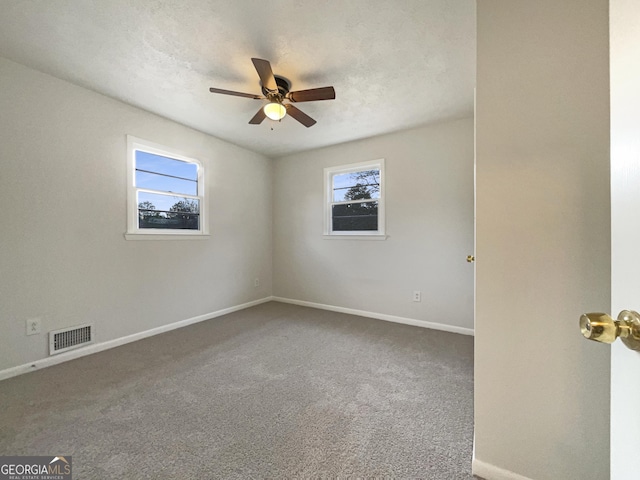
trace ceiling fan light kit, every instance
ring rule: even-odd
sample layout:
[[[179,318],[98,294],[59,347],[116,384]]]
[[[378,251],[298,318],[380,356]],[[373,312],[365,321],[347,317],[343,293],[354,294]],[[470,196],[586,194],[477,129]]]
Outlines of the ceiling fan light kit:
[[[263,107],[264,112],[268,118],[272,120],[277,121],[281,120],[286,114],[286,108],[280,103],[275,102],[271,102]]]
[[[303,102],[335,99],[335,89],[331,86],[290,92],[291,84],[286,78],[274,74],[269,61],[252,57],[252,61],[260,79],[263,96],[215,88],[210,88],[210,92],[215,93],[270,101],[259,110],[248,123],[255,125],[260,124],[266,117],[277,122],[288,114],[307,128],[312,126],[317,122],[290,103],[284,104],[285,100],[296,103]]]

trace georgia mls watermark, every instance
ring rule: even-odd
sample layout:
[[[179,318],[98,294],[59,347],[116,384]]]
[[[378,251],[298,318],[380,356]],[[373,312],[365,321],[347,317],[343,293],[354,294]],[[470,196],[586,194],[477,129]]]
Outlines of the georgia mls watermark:
[[[0,456],[0,480],[72,480],[72,456]]]

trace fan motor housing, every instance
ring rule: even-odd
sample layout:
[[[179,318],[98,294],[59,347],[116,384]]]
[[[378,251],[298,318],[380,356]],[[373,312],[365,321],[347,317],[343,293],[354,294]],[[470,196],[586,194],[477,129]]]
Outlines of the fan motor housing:
[[[275,80],[278,87],[279,94],[283,97],[289,93],[291,86],[291,82],[284,77],[278,75],[274,75]],[[262,93],[265,97],[269,97],[269,91],[261,84]]]

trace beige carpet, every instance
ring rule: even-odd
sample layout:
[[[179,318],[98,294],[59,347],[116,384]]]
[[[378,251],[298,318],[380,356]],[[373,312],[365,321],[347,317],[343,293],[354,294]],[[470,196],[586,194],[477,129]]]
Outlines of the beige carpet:
[[[73,455],[74,479],[208,479],[315,478],[418,478],[438,480],[470,480],[473,421],[473,341],[471,337],[272,302],[87,357],[0,382],[0,455]]]

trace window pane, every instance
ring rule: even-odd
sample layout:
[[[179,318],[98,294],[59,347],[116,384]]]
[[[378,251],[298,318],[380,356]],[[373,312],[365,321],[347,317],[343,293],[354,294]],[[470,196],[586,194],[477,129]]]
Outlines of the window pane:
[[[136,168],[153,172],[171,175],[195,181],[197,181],[197,175],[198,165],[195,163],[191,163],[145,152],[136,150]]]
[[[197,195],[197,182],[189,180],[184,180],[148,172],[136,170],[136,186],[139,188],[144,188],[188,195]]]
[[[333,178],[333,201],[335,202],[364,199],[375,199],[380,198],[380,173],[379,169],[373,169],[334,175]]]
[[[155,194],[144,192],[138,192],[138,222],[139,228],[172,229],[184,229],[199,230],[199,215],[200,207],[198,199],[194,199],[176,196]]]
[[[332,205],[332,221],[333,231],[378,231],[378,202],[368,202],[352,204]]]
[[[197,195],[198,164],[186,162],[142,151],[136,151],[136,186],[140,188],[146,188],[190,195]]]

